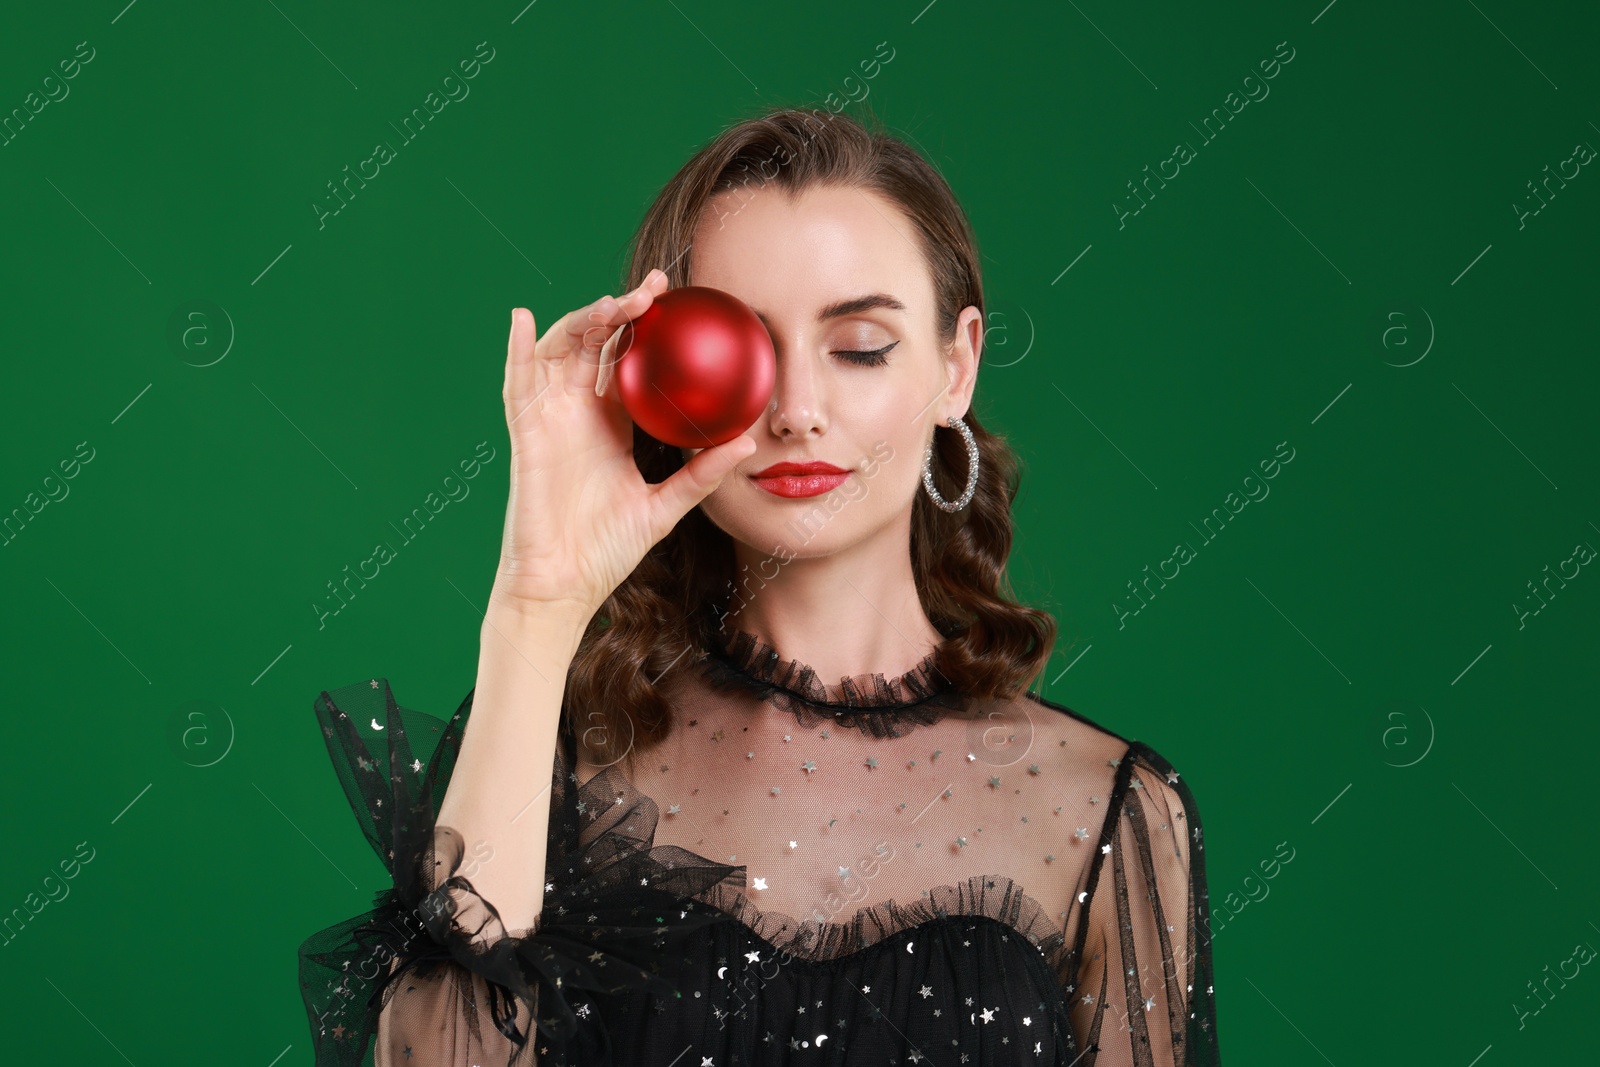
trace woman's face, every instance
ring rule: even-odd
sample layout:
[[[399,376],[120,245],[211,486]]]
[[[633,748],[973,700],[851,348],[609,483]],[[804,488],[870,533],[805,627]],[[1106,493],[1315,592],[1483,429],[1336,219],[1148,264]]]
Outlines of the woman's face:
[[[904,552],[914,494],[921,491],[921,464],[935,427],[968,412],[982,340],[981,312],[969,305],[959,316],[954,345],[946,352],[936,335],[934,289],[911,222],[891,200],[862,188],[831,186],[811,188],[795,198],[774,186],[723,192],[710,201],[694,238],[690,283],[728,291],[761,314],[776,348],[776,381],[769,406],[747,431],[758,446],[701,505],[710,519],[736,541],[783,560],[827,555],[877,536]],[[817,496],[780,496],[752,477],[777,463],[822,461],[849,472],[842,482]]]

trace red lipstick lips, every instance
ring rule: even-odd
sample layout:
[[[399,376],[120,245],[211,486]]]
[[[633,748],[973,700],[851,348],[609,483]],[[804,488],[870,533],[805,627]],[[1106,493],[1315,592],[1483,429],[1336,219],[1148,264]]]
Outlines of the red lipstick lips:
[[[751,481],[759,487],[777,496],[789,498],[802,498],[815,496],[832,490],[848,478],[850,472],[821,460],[798,463],[784,461],[771,465],[751,475]]]

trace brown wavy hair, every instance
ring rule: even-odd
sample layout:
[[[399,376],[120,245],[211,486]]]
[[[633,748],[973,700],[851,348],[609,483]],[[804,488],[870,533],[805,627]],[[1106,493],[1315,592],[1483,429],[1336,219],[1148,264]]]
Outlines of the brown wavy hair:
[[[984,310],[979,254],[970,223],[945,180],[922,155],[894,136],[870,113],[865,123],[827,109],[781,107],[736,123],[694,154],[659,192],[631,241],[621,293],[633,289],[658,265],[674,287],[690,284],[693,235],[709,200],[719,192],[773,185],[793,195],[813,186],[852,186],[874,191],[899,205],[914,225],[934,284],[938,335],[946,350],[954,343],[958,315],[968,305]],[[694,670],[700,649],[716,647],[719,609],[733,588],[733,540],[696,506],[607,598],[589,623],[569,672],[563,711],[587,759],[603,765],[636,758],[667,736],[672,709],[659,688],[672,672]],[[1015,698],[1044,669],[1056,638],[1056,623],[1049,613],[1009,599],[1005,567],[1013,541],[1011,506],[1020,482],[1020,461],[1010,447],[969,412],[964,418],[979,444],[980,472],[974,498],[964,510],[947,514],[922,493],[915,494],[909,546],[921,607],[944,638],[936,650],[935,669],[953,684],[974,698]],[[944,499],[957,498],[968,480],[965,446],[957,430],[939,426],[934,433],[934,479]],[[634,425],[634,457],[646,482],[659,483],[683,465],[682,454]]]

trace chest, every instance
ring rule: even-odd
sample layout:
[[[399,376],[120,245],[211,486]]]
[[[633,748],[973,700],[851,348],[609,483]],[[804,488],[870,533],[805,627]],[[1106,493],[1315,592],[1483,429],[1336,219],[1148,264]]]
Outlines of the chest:
[[[881,923],[882,915],[862,911],[929,907],[939,893],[953,897],[952,912],[974,912],[973,899],[988,892],[1015,896],[1011,919],[1037,934],[1048,924],[1061,931],[1093,848],[1077,839],[1047,781],[1022,766],[1002,768],[967,756],[971,750],[959,730],[926,729],[904,738],[878,740],[851,731],[784,729],[782,725],[721,722],[710,718],[689,722],[635,762],[626,775],[613,767],[606,779],[625,802],[640,811],[625,828],[654,847],[675,847],[712,861],[745,868],[738,894],[723,893],[723,907],[822,923]],[[580,764],[580,782],[601,770]]]

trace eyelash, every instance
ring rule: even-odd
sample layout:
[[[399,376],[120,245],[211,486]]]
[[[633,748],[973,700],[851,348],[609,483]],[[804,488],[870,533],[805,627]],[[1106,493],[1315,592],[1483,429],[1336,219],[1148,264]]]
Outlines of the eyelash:
[[[861,366],[883,366],[887,361],[887,353],[900,342],[896,341],[879,349],[868,351],[840,351],[835,354],[846,357],[846,362]]]

